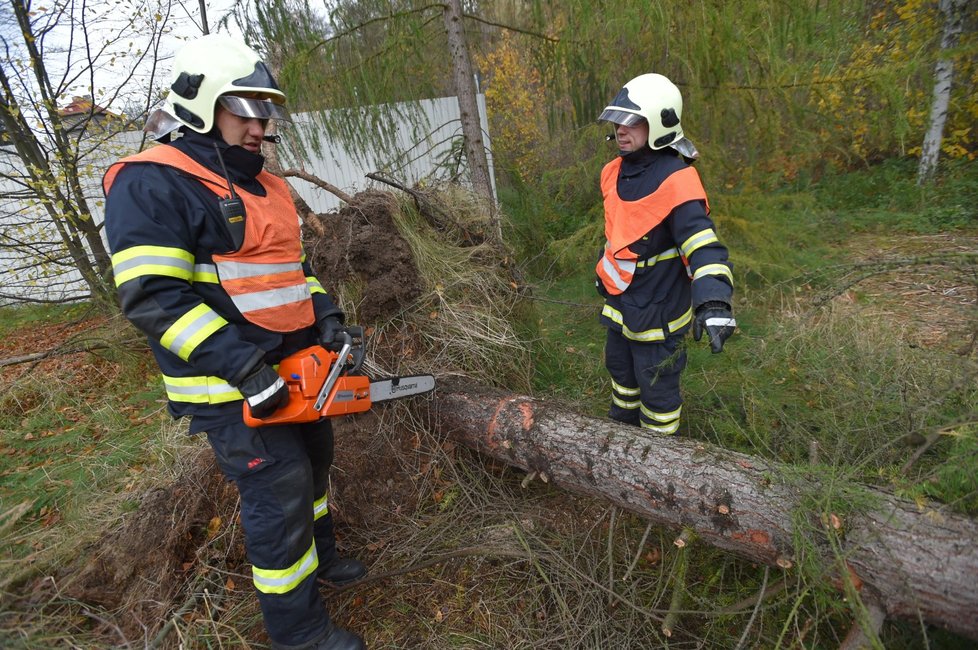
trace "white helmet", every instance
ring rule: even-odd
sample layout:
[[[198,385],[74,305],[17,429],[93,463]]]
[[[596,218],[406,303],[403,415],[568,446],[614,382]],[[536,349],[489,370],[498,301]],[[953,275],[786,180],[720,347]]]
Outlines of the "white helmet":
[[[209,34],[185,45],[175,56],[170,91],[166,99],[167,112],[179,122],[200,133],[207,133],[213,128],[216,102],[220,101],[221,105],[232,113],[243,117],[265,119],[275,118],[288,119],[288,114],[284,107],[286,98],[277,85],[268,68],[256,52],[241,41],[222,34]]]
[[[684,138],[681,121],[683,103],[681,94],[677,86],[661,74],[650,73],[638,76],[627,82],[612,101],[601,113],[598,120],[629,126],[637,124],[643,119],[649,123],[649,147],[653,149],[661,149],[676,143]]]

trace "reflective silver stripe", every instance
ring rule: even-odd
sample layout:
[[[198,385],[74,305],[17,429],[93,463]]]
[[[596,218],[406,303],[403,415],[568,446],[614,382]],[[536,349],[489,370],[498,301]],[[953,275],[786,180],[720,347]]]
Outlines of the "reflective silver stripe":
[[[226,324],[226,320],[204,304],[200,304],[188,312],[174,323],[161,338],[161,344],[182,359],[186,361],[199,344],[209,336]]]
[[[231,295],[232,300],[235,305],[243,314],[249,312],[267,308],[280,306],[309,299],[311,295],[307,284],[303,282],[302,284],[239,295]]]
[[[680,248],[687,259],[691,257],[692,253],[704,246],[711,243],[719,241],[713,229],[705,229],[693,235],[683,242]]]
[[[678,318],[668,323],[668,330],[654,328],[640,332],[631,331],[624,323],[622,313],[606,303],[602,309],[602,315],[608,318],[622,327],[622,335],[627,339],[643,342],[652,342],[665,340],[667,332],[675,332],[688,324],[692,319],[692,308],[688,309],[685,313]]]
[[[658,425],[650,423],[641,422],[641,427],[658,433],[669,435],[674,434],[679,428],[680,421],[677,420],[668,425]]]
[[[629,283],[622,279],[617,269],[608,258],[607,255],[602,258],[602,267],[610,280],[614,283],[615,287],[621,291],[623,291],[628,288]]]
[[[705,326],[710,327],[710,326],[717,327],[736,327],[736,321],[734,318],[713,317],[705,319]]]
[[[217,265],[222,280],[227,281],[232,280],[245,279],[258,276],[292,272],[297,271],[302,272],[302,268],[300,263],[282,263],[274,264],[248,263],[228,261],[220,261]]]
[[[243,399],[243,395],[236,389],[219,377],[213,376],[203,376],[175,377],[163,375],[164,386],[169,400],[177,402],[219,404]]]
[[[148,266],[171,267],[187,273],[190,269],[192,265],[184,260],[166,256],[152,255],[142,255],[123,262],[118,263],[113,266],[114,271],[119,275],[133,268],[140,266]]]
[[[617,395],[613,394],[612,397],[612,402],[617,406],[621,408],[631,410],[636,409],[640,407],[640,400],[630,401],[626,401],[621,399]]]
[[[695,280],[708,275],[723,275],[729,278],[732,285],[733,281],[732,274],[728,266],[718,263],[714,264],[704,265],[696,270],[693,279]]]
[[[321,498],[315,501],[313,505],[314,509],[314,521],[329,513],[328,504],[328,494],[324,494]]]
[[[253,580],[256,589],[264,593],[284,594],[294,589],[318,567],[318,556],[314,542],[308,551],[293,565],[285,569],[265,569],[252,566]]]
[[[680,418],[682,408],[681,406],[672,412],[665,413],[653,412],[643,405],[641,409],[642,414],[649,419],[652,420],[663,423],[668,423]]]
[[[623,386],[612,380],[612,386],[614,391],[621,395],[626,396],[635,396],[640,394],[640,388],[638,387],[632,388]]]
[[[247,398],[248,402],[253,408],[275,394],[280,388],[285,386],[285,382],[281,377],[277,377],[277,380],[269,387],[254,395]]]
[[[193,268],[193,282],[219,283],[216,264],[195,264]]]
[[[311,293],[326,293],[320,282],[314,277],[306,276],[306,281]]]

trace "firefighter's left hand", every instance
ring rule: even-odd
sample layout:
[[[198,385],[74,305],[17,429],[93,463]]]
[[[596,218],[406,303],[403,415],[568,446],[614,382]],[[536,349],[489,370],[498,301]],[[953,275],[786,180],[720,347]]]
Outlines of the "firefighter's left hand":
[[[721,352],[725,341],[735,332],[736,324],[730,306],[723,302],[714,301],[705,303],[697,308],[693,326],[693,336],[696,341],[700,340],[704,330],[707,334],[711,349],[714,354]]]
[[[339,345],[337,339],[340,332],[343,331],[343,324],[341,318],[332,315],[324,318],[316,324],[320,333],[320,344],[324,347],[330,350],[339,350]]]

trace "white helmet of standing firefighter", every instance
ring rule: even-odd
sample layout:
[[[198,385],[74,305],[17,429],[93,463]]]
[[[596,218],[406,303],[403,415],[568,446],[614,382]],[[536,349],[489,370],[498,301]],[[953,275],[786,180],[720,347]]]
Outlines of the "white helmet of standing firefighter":
[[[656,150],[675,145],[685,139],[681,122],[683,106],[682,96],[677,86],[661,74],[649,73],[633,78],[624,85],[612,101],[600,114],[598,120],[626,126],[634,126],[644,119],[649,125],[648,147]]]
[[[162,116],[152,115],[145,130],[152,134],[172,130],[181,124],[201,133],[208,133],[213,126],[217,103],[230,112],[241,117],[264,119],[290,119],[284,105],[287,97],[278,87],[269,69],[256,52],[241,41],[222,34],[209,34],[201,37],[185,45],[174,58],[170,89]],[[153,121],[170,122],[162,128]]]

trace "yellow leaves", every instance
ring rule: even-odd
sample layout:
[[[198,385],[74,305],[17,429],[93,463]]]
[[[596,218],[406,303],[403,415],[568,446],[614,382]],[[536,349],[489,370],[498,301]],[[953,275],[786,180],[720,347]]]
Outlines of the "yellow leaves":
[[[221,517],[215,515],[209,522],[207,528],[207,539],[210,540],[214,539],[217,535],[220,529],[222,522]]]

